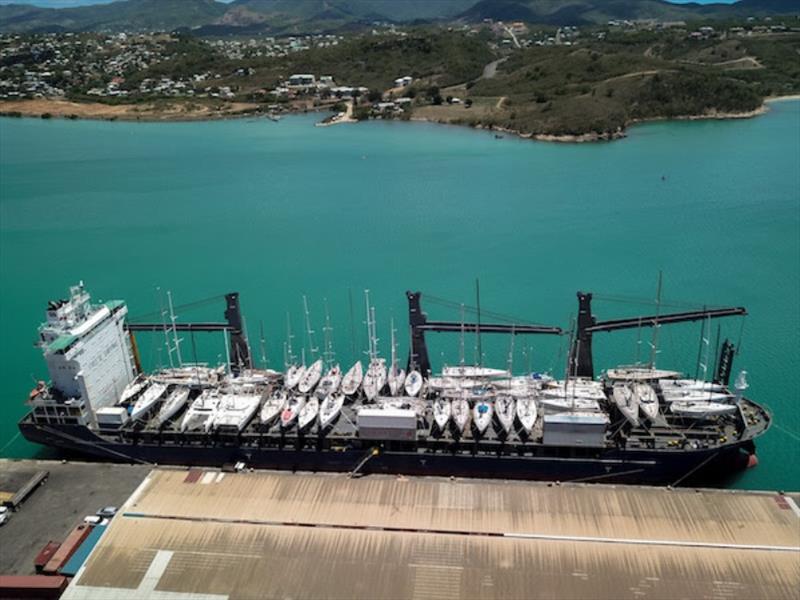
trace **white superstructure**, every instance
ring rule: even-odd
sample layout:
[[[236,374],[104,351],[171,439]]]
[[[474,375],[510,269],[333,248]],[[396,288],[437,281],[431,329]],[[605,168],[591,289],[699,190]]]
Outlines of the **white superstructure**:
[[[49,393],[40,388],[30,396],[35,416],[46,418],[56,416],[63,420],[77,419],[84,424],[95,424],[94,412],[103,407],[114,406],[130,382],[135,378],[136,372],[128,334],[124,329],[124,320],[128,310],[125,303],[119,300],[92,305],[90,296],[81,283],[71,287],[69,299],[48,302],[47,321],[40,326],[38,346],[42,348],[50,376]]]

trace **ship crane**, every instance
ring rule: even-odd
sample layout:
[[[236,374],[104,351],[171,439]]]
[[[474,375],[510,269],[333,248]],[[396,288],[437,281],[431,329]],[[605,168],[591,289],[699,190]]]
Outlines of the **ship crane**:
[[[744,307],[736,307],[708,309],[602,321],[597,321],[591,310],[592,293],[577,292],[579,307],[577,323],[577,332],[570,350],[570,376],[590,378],[594,377],[592,350],[592,338],[594,333],[615,331],[643,327],[650,327],[734,316],[744,316],[748,313]],[[733,354],[735,350],[733,344],[727,340],[723,343],[715,381],[727,384],[729,380]]]
[[[252,368],[249,345],[244,330],[239,301],[239,292],[225,294],[226,308],[224,315],[226,322],[216,322],[174,323],[169,327],[175,332],[223,332],[229,340],[229,350],[232,370],[237,373],[242,369]],[[133,333],[138,331],[151,332],[161,332],[166,326],[162,323],[126,323],[125,327],[128,331],[132,341],[132,345],[136,348]],[[137,358],[137,368],[141,371],[140,365]]]
[[[540,325],[502,324],[481,322],[475,323],[436,321],[428,320],[427,316],[422,310],[420,301],[422,293],[407,291],[406,294],[409,306],[409,321],[411,332],[411,345],[409,354],[407,370],[410,371],[416,368],[422,373],[426,375],[431,372],[430,362],[425,337],[425,332],[469,333],[505,333],[515,335],[535,334],[554,335],[561,335],[565,332],[559,327]]]

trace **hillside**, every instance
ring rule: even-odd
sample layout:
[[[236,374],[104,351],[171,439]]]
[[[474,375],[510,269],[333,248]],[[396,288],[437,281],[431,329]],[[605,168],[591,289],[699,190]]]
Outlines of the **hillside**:
[[[108,4],[58,9],[9,4],[0,6],[0,31],[13,32],[78,31],[145,31],[201,28],[200,34],[304,33],[341,30],[368,25],[374,21],[415,22],[447,21],[456,19],[466,22],[479,22],[487,18],[510,21],[516,20],[553,25],[575,25],[604,23],[610,19],[642,19],[687,20],[698,18],[732,18],[753,15],[800,13],[800,5],[794,0],[743,0],[733,5],[719,4],[703,5],[691,4],[677,5],[661,0],[238,0],[225,4],[212,0],[119,0]]]

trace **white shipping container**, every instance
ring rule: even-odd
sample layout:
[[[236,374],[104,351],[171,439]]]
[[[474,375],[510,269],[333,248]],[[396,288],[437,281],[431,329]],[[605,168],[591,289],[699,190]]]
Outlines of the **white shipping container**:
[[[417,419],[415,411],[410,409],[389,408],[363,408],[358,412],[357,425],[360,437],[366,439],[390,439],[411,440],[416,437]]]
[[[104,407],[99,409],[95,412],[96,418],[99,425],[114,426],[123,426],[129,419],[129,415],[126,408],[122,407]]]

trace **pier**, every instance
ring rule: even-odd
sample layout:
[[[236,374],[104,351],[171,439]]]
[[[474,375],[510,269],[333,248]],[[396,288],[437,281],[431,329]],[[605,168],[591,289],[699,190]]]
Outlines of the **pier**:
[[[530,597],[599,598],[676,597],[795,598],[800,582],[800,494],[720,490],[520,482],[428,477],[362,476],[264,471],[225,472],[216,470],[97,464],[51,464],[49,481],[26,502],[0,532],[6,549],[11,548],[16,573],[25,574],[25,550],[5,545],[21,537],[9,527],[23,528],[31,550],[41,546],[102,505],[114,504],[121,494],[129,496],[62,597],[67,599],[148,597],[195,598],[305,597],[390,598],[513,598]],[[2,467],[41,469],[43,465],[5,462]],[[58,514],[52,512],[66,496],[72,503]],[[4,557],[4,573],[12,563]]]

